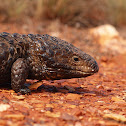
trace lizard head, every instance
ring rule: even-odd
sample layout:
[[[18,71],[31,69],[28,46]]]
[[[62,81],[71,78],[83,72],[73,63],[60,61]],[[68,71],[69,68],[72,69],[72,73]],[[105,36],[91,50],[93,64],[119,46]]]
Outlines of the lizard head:
[[[42,68],[44,69],[47,76],[49,76],[45,78],[48,79],[62,79],[75,78],[79,78],[89,76],[97,72],[98,72],[99,68],[97,63],[94,58],[87,54],[82,51],[71,44],[63,40],[59,39],[55,37],[47,36],[49,37],[45,39],[44,44],[42,47],[42,48],[45,47],[45,51],[46,52],[41,55],[42,62],[44,67]],[[45,46],[49,45],[49,47],[47,47]]]
[[[77,48],[78,52],[67,52],[63,54],[56,58],[57,59],[56,62],[51,64],[52,68],[54,68],[57,74],[57,78],[77,78],[86,77],[92,75],[97,72],[98,72],[99,68],[97,63],[94,58],[87,54],[83,52],[78,49]]]

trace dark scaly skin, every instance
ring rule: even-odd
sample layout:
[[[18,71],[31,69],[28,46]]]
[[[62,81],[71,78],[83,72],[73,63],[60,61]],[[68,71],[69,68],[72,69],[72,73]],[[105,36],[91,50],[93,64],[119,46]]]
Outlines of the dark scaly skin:
[[[37,35],[30,34],[26,35],[22,35],[17,33],[11,34],[4,32],[0,34],[0,84],[2,84],[11,83],[12,89],[16,91],[14,92],[19,92],[22,94],[26,94],[30,93],[30,89],[26,88],[24,85],[27,77],[28,79],[47,80],[66,79],[73,78],[77,78],[89,76],[95,73],[99,70],[98,66],[95,60],[89,55],[83,52],[69,43],[65,41],[55,37],[50,36],[46,34],[45,35],[41,35],[37,34]]]

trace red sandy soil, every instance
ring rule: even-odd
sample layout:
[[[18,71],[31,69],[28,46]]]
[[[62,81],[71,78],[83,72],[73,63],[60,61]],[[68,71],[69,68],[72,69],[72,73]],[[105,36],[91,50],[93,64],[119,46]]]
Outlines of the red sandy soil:
[[[20,25],[16,24],[0,24],[0,32],[6,31],[11,33],[15,32],[20,33],[41,33],[39,34],[47,33],[55,36],[55,35],[72,43],[79,48],[95,57],[98,62],[100,69],[98,73],[92,76],[85,78],[73,79],[65,80],[45,81],[39,82],[43,85],[38,88],[38,90],[32,91],[32,95],[22,95],[18,96],[10,87],[0,87],[0,126],[53,126],[124,126],[126,123],[126,54],[120,54],[112,56],[110,51],[109,53],[103,55],[99,50],[99,45],[90,40],[86,38],[86,29],[78,29],[65,26],[57,23],[53,26],[52,23],[47,27],[46,24],[39,23],[35,23],[31,22],[31,24]],[[28,83],[33,83],[33,80],[27,80]]]

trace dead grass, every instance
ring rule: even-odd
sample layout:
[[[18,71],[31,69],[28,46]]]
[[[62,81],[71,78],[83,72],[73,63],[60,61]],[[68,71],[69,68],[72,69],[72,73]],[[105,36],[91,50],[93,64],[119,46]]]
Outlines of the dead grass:
[[[11,0],[12,1],[8,0],[4,0],[6,1],[0,0],[0,4],[1,2],[0,7],[0,14],[4,17],[2,21],[5,22],[11,19],[15,19],[20,18],[21,20],[22,17],[18,15],[22,15],[23,14],[26,7],[27,7],[27,3],[22,0],[23,1]]]
[[[118,25],[126,25],[126,0],[119,0],[115,2],[115,0],[107,0],[107,4],[108,8],[107,12],[108,14],[108,20],[111,24]]]
[[[73,26],[82,27],[86,27],[99,25],[105,23],[110,23],[114,25],[126,24],[126,18],[125,14],[126,10],[126,1],[124,0],[119,0],[115,2],[115,0],[67,0],[19,0],[0,0],[0,22],[15,21],[19,22],[22,21],[26,20],[28,18],[34,18],[38,20],[49,19],[53,20],[58,19],[63,23]]]
[[[43,0],[43,4],[44,12],[43,14],[44,18],[53,19],[59,18],[61,22],[66,23],[70,25],[74,25],[74,26],[79,24],[79,25],[83,27],[84,26],[96,25],[100,24],[101,21],[102,23],[104,16],[105,18],[103,11],[104,13],[104,4],[103,0],[95,0],[91,1],[87,0],[77,0],[79,1],[73,0],[50,0]]]

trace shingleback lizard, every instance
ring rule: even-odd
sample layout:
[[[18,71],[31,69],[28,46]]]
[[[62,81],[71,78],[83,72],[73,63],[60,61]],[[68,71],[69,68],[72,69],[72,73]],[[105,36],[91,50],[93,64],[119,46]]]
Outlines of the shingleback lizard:
[[[52,36],[46,34],[42,35],[38,34],[34,35],[33,34],[23,35],[16,33],[12,34],[6,32],[0,33],[0,84],[12,83],[11,84],[12,89],[16,92],[20,92],[22,94],[29,94],[31,90],[24,86],[26,79],[49,80],[66,79],[73,78],[77,78],[89,76],[95,73],[99,70],[98,66],[94,58],[75,47],[71,44],[67,42],[56,37],[52,37]]]

